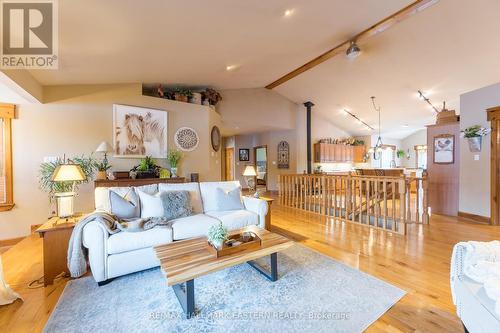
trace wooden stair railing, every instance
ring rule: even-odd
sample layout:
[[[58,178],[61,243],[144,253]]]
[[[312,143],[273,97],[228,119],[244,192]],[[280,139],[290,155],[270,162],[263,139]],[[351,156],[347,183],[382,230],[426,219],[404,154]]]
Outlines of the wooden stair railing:
[[[281,205],[291,207],[324,215],[343,221],[350,222],[384,230],[405,234],[407,223],[429,224],[427,193],[427,176],[424,172],[423,177],[387,176],[343,175],[291,174],[279,176],[279,201]]]

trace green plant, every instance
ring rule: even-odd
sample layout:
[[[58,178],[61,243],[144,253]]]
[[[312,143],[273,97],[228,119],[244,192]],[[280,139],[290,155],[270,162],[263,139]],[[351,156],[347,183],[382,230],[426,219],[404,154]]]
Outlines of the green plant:
[[[218,225],[214,225],[209,228],[208,236],[208,240],[211,244],[216,245],[221,244],[228,239],[228,230],[227,228],[223,226],[222,222],[221,221]]]
[[[184,96],[186,96],[188,99],[193,97],[193,93],[190,89],[183,87],[178,87],[173,89],[173,93],[176,94]]]
[[[94,166],[97,171],[106,171],[110,169],[111,167],[107,159],[103,159],[103,161],[102,162],[96,161],[94,161]]]
[[[55,193],[68,192],[73,191],[73,182],[56,182],[52,181],[52,176],[56,168],[60,165],[65,163],[65,158],[58,158],[57,160],[50,162],[44,162],[40,164],[38,177],[39,183],[39,188],[49,194],[49,199],[52,200]],[[68,160],[68,162],[78,164],[81,168],[86,178],[84,181],[79,182],[75,182],[75,189],[76,191],[79,185],[85,183],[92,179],[96,168],[94,160],[92,156],[87,157],[83,156],[78,156]]]
[[[474,125],[469,127],[468,127],[461,131],[464,138],[482,137],[490,133],[492,129],[487,129],[478,125]]]
[[[365,144],[363,140],[358,139],[354,139],[353,143],[352,144],[352,145],[357,146],[363,146]]]
[[[150,171],[156,169],[156,164],[154,160],[151,156],[147,156],[141,159],[139,165],[134,168],[138,171]]]
[[[396,156],[399,158],[404,158],[406,154],[404,150],[402,149],[400,149],[396,151]]]
[[[211,105],[215,105],[220,101],[222,100],[222,95],[221,97],[220,93],[213,89],[209,88],[206,89],[206,90],[202,92],[202,95],[204,99],[208,100]]]
[[[180,160],[182,157],[182,153],[178,150],[169,150],[167,154],[167,160],[171,167],[176,168]]]

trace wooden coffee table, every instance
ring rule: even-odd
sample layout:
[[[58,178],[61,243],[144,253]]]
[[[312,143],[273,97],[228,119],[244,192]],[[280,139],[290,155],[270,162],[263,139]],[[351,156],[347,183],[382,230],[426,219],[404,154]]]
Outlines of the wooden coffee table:
[[[188,319],[194,315],[195,310],[194,289],[194,279],[209,273],[214,272],[243,263],[248,263],[271,281],[276,281],[278,278],[277,253],[288,248],[293,245],[292,241],[278,234],[253,226],[231,232],[231,234],[240,233],[246,231],[251,231],[258,235],[261,239],[261,248],[248,250],[218,258],[206,248],[207,238],[205,237],[179,241],[155,247],[155,251],[167,280],[167,285],[172,287]],[[252,261],[268,255],[270,256],[270,273]]]

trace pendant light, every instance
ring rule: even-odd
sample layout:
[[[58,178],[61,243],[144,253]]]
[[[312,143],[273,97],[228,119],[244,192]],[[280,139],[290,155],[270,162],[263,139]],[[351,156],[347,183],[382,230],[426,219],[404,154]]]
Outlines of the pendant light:
[[[371,147],[368,151],[373,154],[373,159],[378,161],[381,157],[383,148],[382,138],[381,140],[381,106],[377,107],[375,103],[375,96],[372,96],[371,99],[373,107],[376,112],[378,112],[378,137],[375,146]]]

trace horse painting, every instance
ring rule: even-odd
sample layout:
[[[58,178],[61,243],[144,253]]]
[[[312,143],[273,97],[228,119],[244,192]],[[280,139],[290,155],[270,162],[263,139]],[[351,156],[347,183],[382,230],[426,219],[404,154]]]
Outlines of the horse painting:
[[[131,156],[129,157],[151,156],[155,158],[163,158],[167,155],[165,151],[166,145],[167,111],[155,110],[123,105],[114,105],[114,151],[116,156]]]

